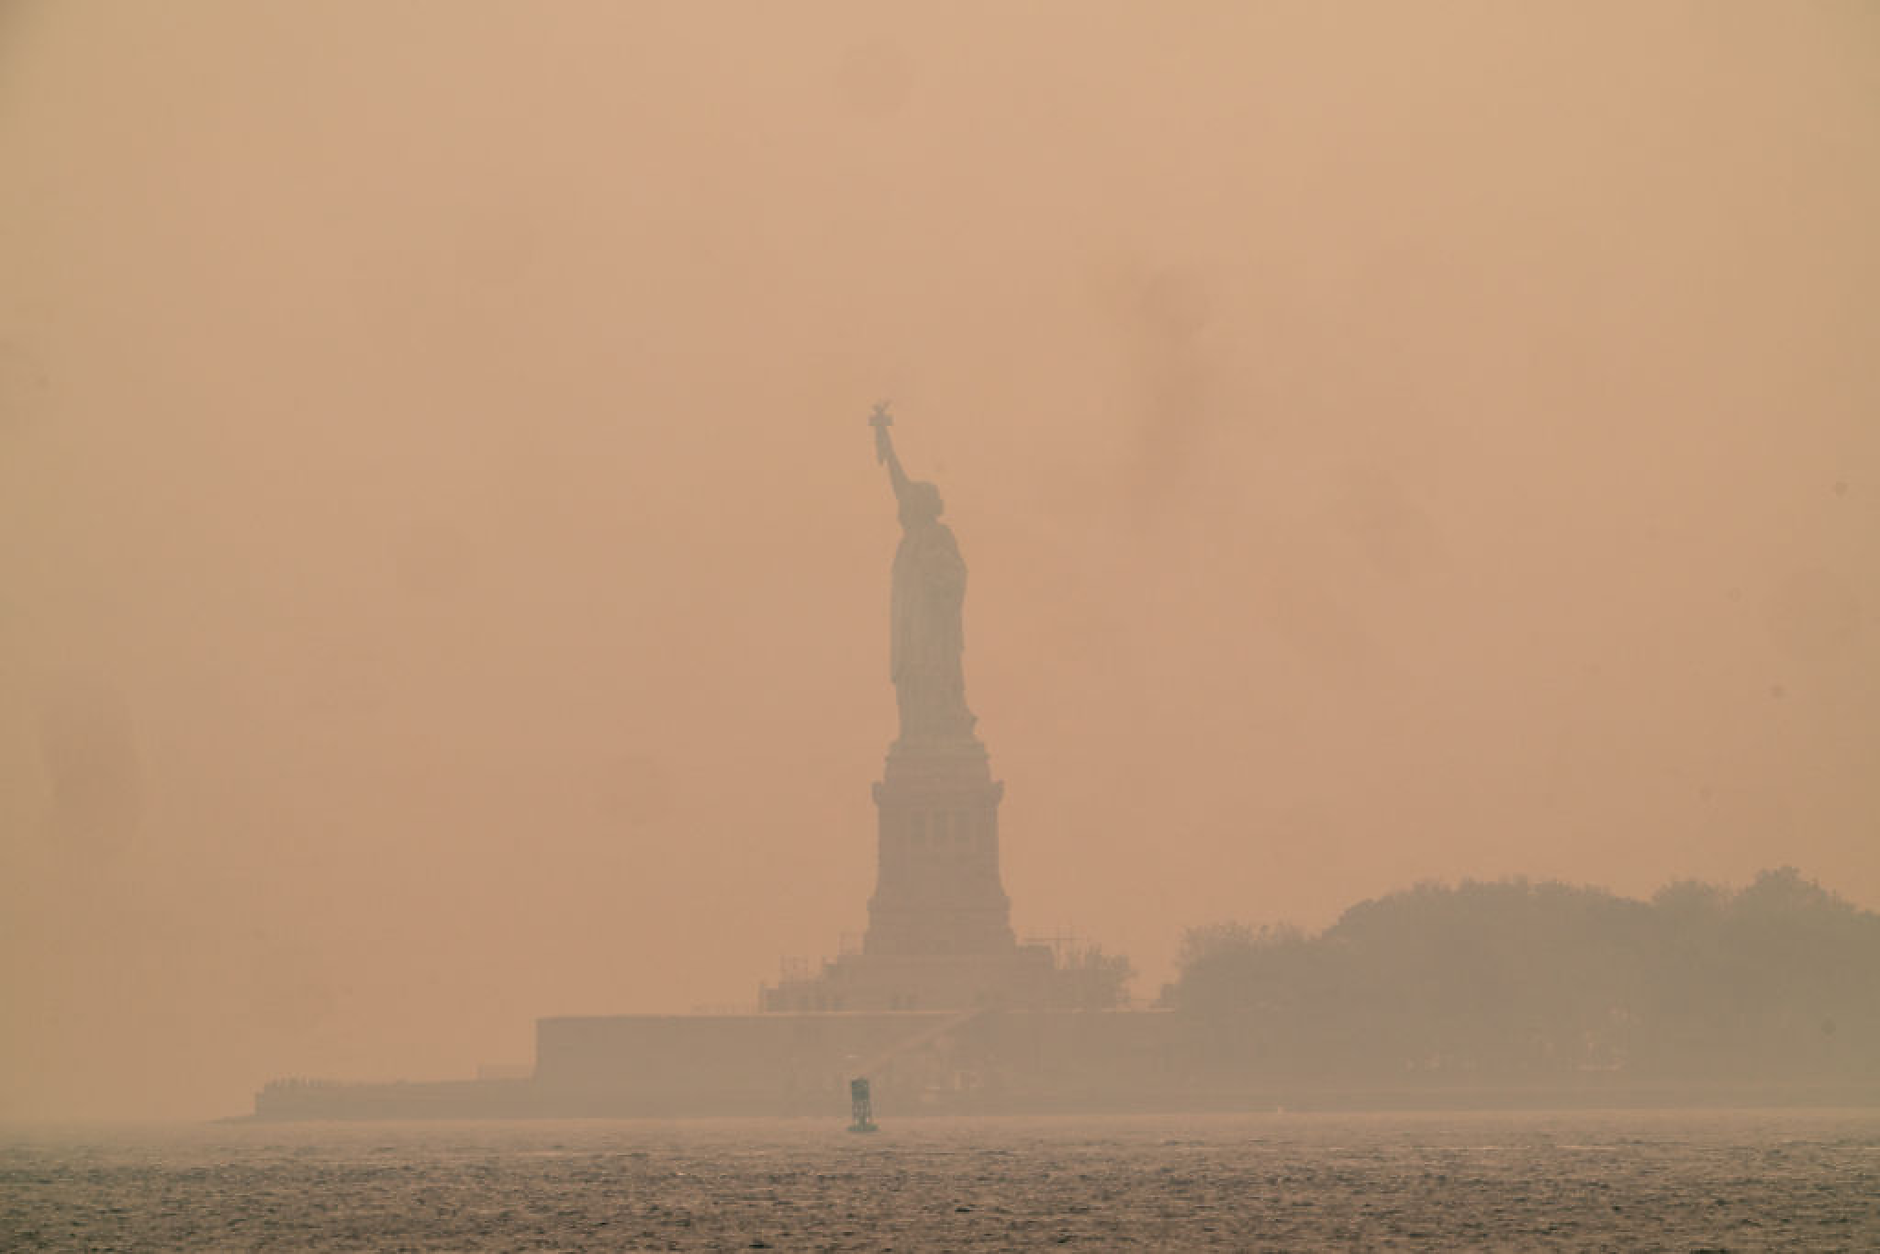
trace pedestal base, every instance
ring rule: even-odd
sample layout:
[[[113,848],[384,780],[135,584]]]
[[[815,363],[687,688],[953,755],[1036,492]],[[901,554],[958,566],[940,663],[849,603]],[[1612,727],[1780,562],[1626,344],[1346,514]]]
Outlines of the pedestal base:
[[[826,964],[818,975],[763,989],[761,1009],[768,1012],[785,1011],[804,1012],[930,1010],[963,1010],[981,1007],[1036,1008],[1052,1002],[1056,969],[1051,950],[1045,945],[1010,945],[1004,953],[937,956],[904,956],[850,953]]]

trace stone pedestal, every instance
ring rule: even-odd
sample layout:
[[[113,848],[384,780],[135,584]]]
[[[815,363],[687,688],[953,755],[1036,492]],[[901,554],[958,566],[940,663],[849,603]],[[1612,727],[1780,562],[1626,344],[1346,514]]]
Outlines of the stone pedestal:
[[[1016,946],[1009,920],[1009,902],[1000,878],[998,808],[1004,785],[991,778],[986,748],[974,737],[947,740],[898,740],[887,756],[883,779],[872,789],[878,812],[878,880],[869,908],[870,922],[863,946],[865,956],[918,957],[1010,954]]]
[[[1009,919],[1009,902],[1000,878],[998,808],[1004,786],[991,778],[986,749],[974,736],[903,738],[890,748],[882,780],[873,789],[878,812],[877,885],[869,904],[869,924],[860,953],[844,954],[813,976],[786,980],[762,993],[761,1006],[768,1011],[854,1011],[961,1010],[986,1006],[1040,1007],[1050,999],[1055,966],[1048,947],[1017,944]]]

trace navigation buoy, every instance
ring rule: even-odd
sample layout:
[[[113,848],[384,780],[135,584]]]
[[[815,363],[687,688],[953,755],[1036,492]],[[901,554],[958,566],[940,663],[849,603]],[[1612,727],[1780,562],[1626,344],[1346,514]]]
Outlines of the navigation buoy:
[[[872,1106],[869,1080],[865,1078],[856,1078],[851,1081],[850,1088],[853,1120],[848,1130],[854,1133],[871,1133],[877,1131],[878,1127],[872,1119]]]

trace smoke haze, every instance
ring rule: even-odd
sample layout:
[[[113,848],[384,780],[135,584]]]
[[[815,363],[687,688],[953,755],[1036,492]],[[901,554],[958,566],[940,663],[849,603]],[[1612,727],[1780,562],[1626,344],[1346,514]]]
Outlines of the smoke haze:
[[[1737,884],[1789,863],[1861,906],[1880,907],[1880,296],[1880,10],[1859,6],[1106,5],[245,5],[10,5],[0,27],[0,1117],[221,1115],[272,1074],[430,1078],[529,1058],[534,1017],[749,1003],[781,955],[823,955],[861,926],[874,868],[870,785],[895,724],[885,654],[895,511],[864,420],[888,396],[909,473],[938,482],[968,565],[966,681],[1005,797],[1004,874],[1019,932],[1071,930],[1135,960],[1140,995],[1169,979],[1183,928],[1227,917],[1325,926],[1349,903],[1431,878],[1557,877],[1639,896],[1686,876]]]

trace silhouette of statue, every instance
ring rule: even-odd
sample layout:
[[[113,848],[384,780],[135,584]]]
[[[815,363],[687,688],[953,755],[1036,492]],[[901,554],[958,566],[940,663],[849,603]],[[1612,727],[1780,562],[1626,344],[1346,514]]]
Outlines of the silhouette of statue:
[[[962,612],[967,570],[952,531],[939,521],[944,504],[934,483],[909,480],[894,451],[888,428],[893,424],[885,402],[876,405],[870,424],[875,429],[878,460],[887,465],[903,531],[892,568],[890,674],[896,689],[902,741],[971,738],[976,719],[965,703],[962,662],[963,638]]]

